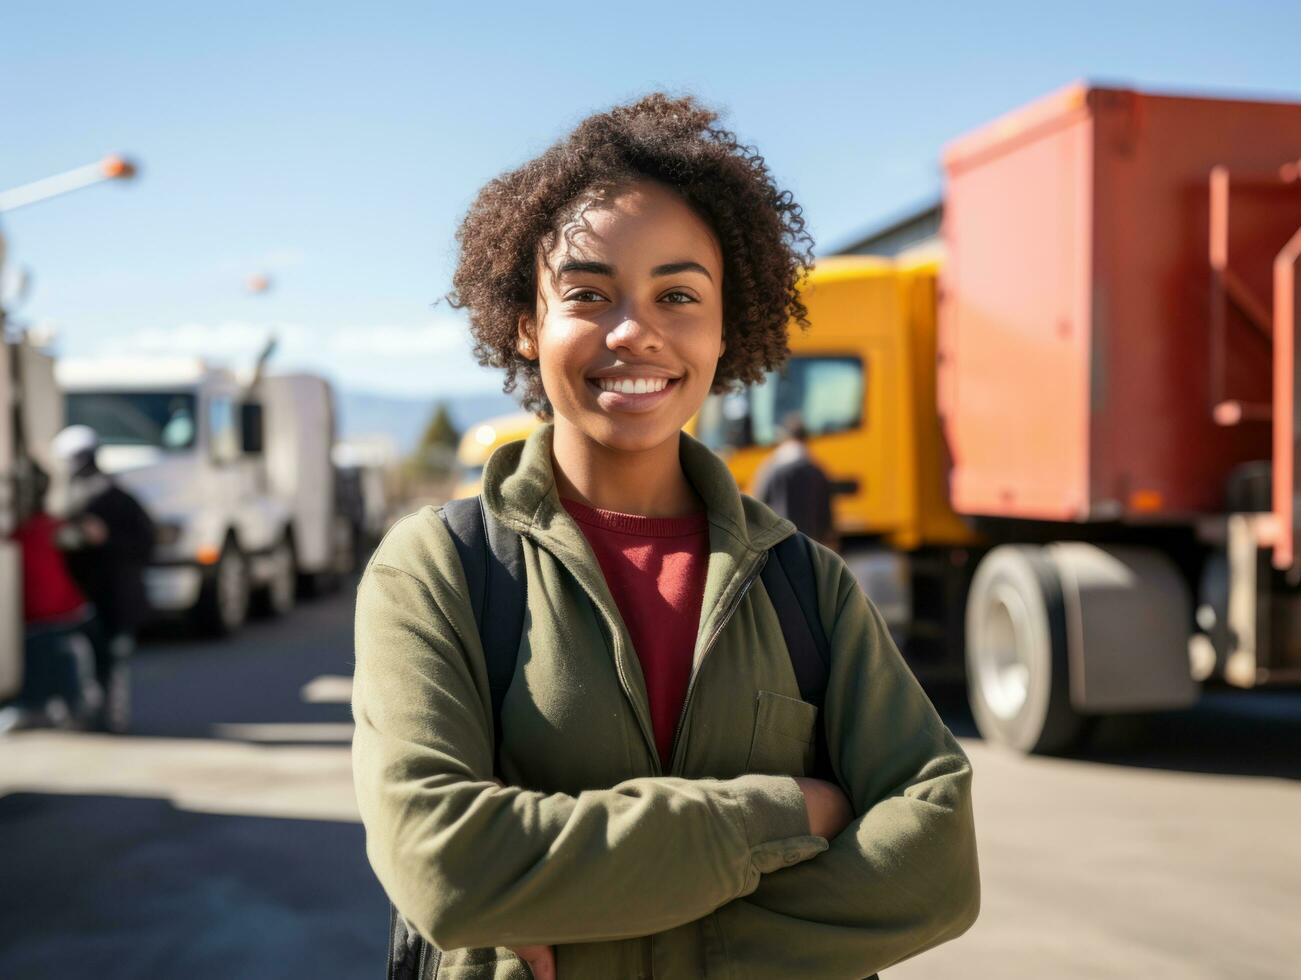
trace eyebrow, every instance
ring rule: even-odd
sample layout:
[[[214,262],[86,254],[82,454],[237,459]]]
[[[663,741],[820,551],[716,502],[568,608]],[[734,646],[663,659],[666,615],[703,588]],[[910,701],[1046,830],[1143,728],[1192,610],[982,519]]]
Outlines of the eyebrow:
[[[569,273],[585,273],[612,277],[616,274],[614,267],[605,263],[590,261],[570,260],[563,263],[556,272],[559,277]],[[656,277],[672,275],[684,272],[696,272],[702,274],[712,282],[712,276],[706,268],[698,262],[687,260],[655,266],[651,271],[651,275]]]
[[[712,276],[704,266],[697,262],[688,260],[665,264],[655,267],[651,271],[652,276],[666,276],[689,271],[701,273],[712,282]]]
[[[603,263],[591,261],[570,260],[563,263],[557,271],[557,276],[562,276],[568,273],[586,273],[614,277],[614,266]]]

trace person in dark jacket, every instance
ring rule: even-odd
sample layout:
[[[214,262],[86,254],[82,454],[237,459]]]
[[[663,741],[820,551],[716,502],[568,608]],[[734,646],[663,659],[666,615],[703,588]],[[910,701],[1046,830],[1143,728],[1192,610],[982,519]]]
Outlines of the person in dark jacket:
[[[59,541],[66,552],[69,571],[96,609],[100,637],[96,645],[96,676],[104,692],[103,728],[118,732],[126,731],[130,715],[129,659],[135,648],[135,636],[150,611],[143,574],[153,552],[155,533],[153,522],[136,498],[99,470],[96,460],[98,436],[87,426],[70,426],[55,437],[54,450],[68,468],[70,505],[67,526]]]
[[[752,495],[794,524],[806,535],[834,549],[836,537],[832,520],[830,480],[810,454],[807,445],[807,431],[800,413],[789,413],[781,424],[782,441],[759,469],[754,479]]]

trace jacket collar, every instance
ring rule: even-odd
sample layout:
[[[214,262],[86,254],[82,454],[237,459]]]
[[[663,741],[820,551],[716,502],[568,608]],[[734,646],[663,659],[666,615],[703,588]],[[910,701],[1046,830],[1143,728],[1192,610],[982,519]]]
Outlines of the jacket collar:
[[[485,466],[482,495],[484,504],[500,522],[526,536],[559,558],[583,585],[595,601],[619,619],[603,577],[581,531],[561,504],[555,485],[552,452],[553,424],[547,423],[536,429],[526,440],[508,444],[495,451]],[[769,548],[795,532],[794,525],[754,499],[741,494],[725,463],[703,444],[684,432],[680,437],[680,459],[686,476],[705,504],[709,523],[709,560],[699,637],[708,636],[735,594],[750,579]]]
[[[566,538],[579,532],[560,503],[555,483],[552,452],[553,423],[545,423],[533,431],[527,439],[500,447],[485,465],[482,494],[485,504],[499,521],[546,546],[556,534]],[[794,532],[794,526],[767,507],[741,494],[725,463],[700,442],[685,432],[680,434],[680,458],[685,475],[705,504],[709,522],[730,540],[728,551],[763,552]]]

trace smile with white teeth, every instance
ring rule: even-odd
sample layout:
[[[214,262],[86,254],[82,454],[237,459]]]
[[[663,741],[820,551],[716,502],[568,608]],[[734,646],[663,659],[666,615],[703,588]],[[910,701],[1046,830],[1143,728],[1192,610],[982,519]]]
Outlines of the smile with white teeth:
[[[596,383],[603,391],[616,392],[626,394],[642,394],[660,392],[667,386],[668,378],[625,378],[601,378],[595,379]]]

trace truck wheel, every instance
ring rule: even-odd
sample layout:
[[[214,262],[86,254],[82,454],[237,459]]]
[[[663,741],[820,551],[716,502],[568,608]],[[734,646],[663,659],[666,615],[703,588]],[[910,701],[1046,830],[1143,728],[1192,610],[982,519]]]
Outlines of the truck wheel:
[[[1039,547],[1010,545],[997,547],[980,562],[972,581],[966,608],[966,663],[969,700],[978,729],[987,740],[1027,753],[1056,753],[1072,748],[1083,733],[1085,719],[1074,710],[1070,702],[1065,609],[1058,572]]]
[[[292,541],[286,536],[271,552],[272,575],[259,599],[259,611],[272,616],[281,616],[290,612],[295,604],[298,574]]]
[[[224,636],[232,634],[243,625],[247,617],[250,594],[250,585],[247,561],[235,542],[228,539],[202,590],[197,611],[200,625],[209,635]]]

